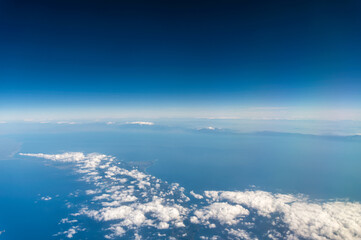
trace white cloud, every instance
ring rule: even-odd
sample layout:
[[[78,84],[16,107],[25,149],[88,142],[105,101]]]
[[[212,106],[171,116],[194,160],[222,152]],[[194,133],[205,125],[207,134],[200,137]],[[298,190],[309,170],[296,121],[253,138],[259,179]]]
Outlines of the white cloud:
[[[105,238],[110,239],[117,237],[119,237],[123,236],[126,232],[126,230],[120,226],[116,225],[112,225],[108,230],[110,230],[112,233],[113,234],[105,235]]]
[[[215,202],[217,203],[212,203],[212,204],[194,212],[194,214],[200,222],[204,223],[209,224],[208,220],[212,219],[217,220],[222,224],[226,224],[231,225],[236,224],[240,221],[241,221],[243,217],[249,214],[249,211],[241,206],[242,205],[232,205],[224,202],[218,203],[220,202]]]
[[[69,218],[64,218],[60,220],[59,224],[71,223],[75,223],[79,221],[75,219],[73,220],[69,220]]]
[[[234,239],[240,239],[247,240],[258,239],[256,238],[251,238],[250,236],[245,230],[241,229],[227,229],[228,233],[228,234],[232,235]]]
[[[53,161],[70,162],[79,162],[84,160],[85,159],[85,155],[83,153],[79,152],[66,152],[68,153],[58,154],[46,154],[40,153],[36,154],[24,153],[19,153],[19,155],[26,156],[42,158],[48,159]]]
[[[101,192],[98,190],[86,190],[86,194],[89,195],[93,195]]]
[[[48,201],[52,199],[52,197],[48,196],[44,196],[46,197],[41,197],[41,200],[46,201]]]
[[[84,227],[82,230],[79,226],[73,226],[67,230],[63,232],[60,232],[54,235],[55,236],[64,235],[68,238],[74,238],[72,237],[80,231],[85,231]]]
[[[203,196],[190,191],[191,195],[197,199],[196,203],[188,202],[189,198],[184,194],[184,189],[177,184],[169,184],[136,169],[122,167],[114,157],[95,153],[86,155],[78,152],[73,153],[52,154],[21,154],[19,155],[44,158],[48,160],[74,164],[75,170],[80,175],[82,180],[91,184],[91,190],[84,190],[84,195],[90,199],[82,204],[83,208],[71,216],[75,218],[84,215],[108,225],[105,237],[110,238],[121,236],[130,231],[139,229],[143,227],[158,229],[160,231],[182,229],[188,224],[197,224],[197,228],[205,228],[210,231],[217,230],[217,235],[224,234],[224,238],[241,239],[256,239],[255,232],[243,229],[238,226],[243,226],[252,229],[258,228],[258,219],[269,219],[272,224],[268,227],[264,226],[262,235],[257,237],[267,236],[272,239],[296,239],[300,238],[320,240],[327,239],[361,239],[361,203],[335,201],[323,202],[310,200],[303,196],[298,196],[287,194],[275,194],[263,191],[205,191]],[[71,238],[76,232],[83,230],[78,227],[73,227],[61,233]],[[78,219],[71,220],[65,219],[64,224]],[[136,230],[133,237],[139,237]],[[78,196],[77,192],[74,197]]]
[[[60,124],[67,124],[72,125],[77,124],[77,122],[69,121],[71,122],[65,121],[59,121],[55,123]]]
[[[296,197],[292,195],[278,194],[272,194],[267,192],[259,191],[233,192],[228,191],[222,192],[209,191],[205,193],[208,197],[218,201],[225,200],[233,203],[240,204],[253,209],[257,210],[258,214],[270,218],[272,213],[278,213],[281,217],[280,221],[286,223],[294,235],[308,239],[333,239],[337,240],[348,239],[361,239],[361,203],[342,202],[334,201],[336,202],[313,203],[302,197]]]
[[[190,191],[190,193],[194,198],[199,199],[203,199],[203,196],[194,192],[195,191]]]
[[[220,129],[215,127],[209,126],[207,127],[201,128],[197,128],[197,130],[202,131],[206,130],[211,131],[220,130]]]
[[[137,226],[137,227],[144,226],[152,226],[157,228],[162,229],[168,228],[170,224],[175,226],[180,227],[184,226],[183,221],[184,217],[188,211],[180,205],[174,204],[167,205],[163,198],[156,198],[152,201],[147,203],[134,203],[130,205],[125,205],[117,207],[106,207],[99,210],[93,210],[83,209],[82,213],[98,221],[109,221],[120,220],[118,226],[130,228]],[[151,218],[145,217],[150,214]]]
[[[126,124],[143,125],[154,125],[154,123],[153,122],[145,121],[134,121],[132,122],[126,122]]]
[[[115,231],[114,235],[119,235],[126,229],[143,226],[149,226],[161,229],[165,229],[171,226],[177,228],[185,226],[183,222],[188,210],[172,201],[170,202],[166,201],[165,197],[174,195],[176,190],[180,192],[185,191],[176,184],[170,185],[169,191],[161,192],[155,185],[160,185],[161,181],[153,177],[135,169],[130,170],[119,167],[112,163],[114,159],[113,157],[100,154],[85,154],[77,152],[51,155],[49,154],[27,154],[23,153],[19,155],[44,158],[49,160],[70,163],[74,163],[78,173],[83,175],[82,180],[94,183],[95,189],[84,191],[86,195],[91,195],[93,201],[98,202],[101,208],[97,210],[84,208],[80,213],[88,216],[98,221],[118,221],[117,225],[109,228]],[[186,201],[187,197],[183,194],[178,201]],[[152,195],[149,200],[144,201],[148,194]],[[142,201],[137,201],[139,197],[143,197]],[[124,186],[128,181],[130,185]],[[106,179],[112,179],[111,183]],[[128,202],[128,206],[123,204]],[[71,234],[74,230],[69,230]]]

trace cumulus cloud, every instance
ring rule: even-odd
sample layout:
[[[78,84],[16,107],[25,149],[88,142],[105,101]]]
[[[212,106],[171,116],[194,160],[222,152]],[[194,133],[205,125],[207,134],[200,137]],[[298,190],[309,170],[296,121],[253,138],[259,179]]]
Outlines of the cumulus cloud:
[[[52,154],[27,154],[23,153],[19,155],[44,158],[53,161],[57,161],[67,163],[73,163],[76,171],[81,175],[81,179],[87,182],[94,184],[92,189],[88,189],[84,191],[85,195],[90,196],[94,204],[90,206],[97,206],[96,209],[88,207],[82,208],[75,216],[84,215],[100,222],[117,221],[116,225],[112,222],[108,230],[115,231],[106,237],[117,236],[127,230],[146,226],[158,229],[179,228],[185,226],[183,222],[187,215],[188,209],[175,202],[183,203],[189,200],[183,193],[184,189],[177,184],[168,185],[162,188],[160,186],[165,185],[162,181],[140,171],[136,169],[128,169],[121,167],[116,163],[114,163],[114,157],[100,154],[85,154],[77,152],[50,155]],[[63,232],[63,234],[70,234],[75,230],[70,228],[69,232]]]
[[[278,194],[274,194],[262,191],[231,192],[229,191],[221,192],[209,191],[205,193],[207,197],[217,201],[225,200],[234,203],[243,205],[256,210],[259,215],[271,218],[272,214],[277,213],[282,217],[278,220],[287,224],[289,228],[293,233],[289,234],[288,237],[292,236],[301,237],[308,239],[361,239],[361,203],[356,203],[333,201],[335,202],[314,203],[303,197],[297,197],[292,195]]]
[[[156,198],[152,201],[147,203],[134,203],[130,205],[123,205],[116,207],[106,207],[99,210],[93,210],[83,209],[82,213],[98,221],[111,221],[118,220],[117,227],[126,227],[128,228],[144,226],[150,226],[155,227],[159,229],[167,229],[171,225],[175,227],[183,226],[183,219],[187,212],[187,210],[181,206],[176,204],[171,204],[169,205],[164,202],[164,199]],[[146,215],[152,216],[150,218],[146,216]]]
[[[190,191],[190,193],[194,198],[199,199],[203,199],[203,196],[194,192],[195,191]]]
[[[222,224],[232,225],[237,223],[242,220],[242,217],[248,215],[249,211],[241,206],[242,205],[233,205],[223,202],[215,202],[217,203],[212,203],[212,204],[194,212],[195,217],[197,218],[193,218],[193,223],[198,223],[199,221],[202,223],[210,224],[209,221],[211,219],[217,220]]]
[[[65,237],[69,238],[73,238],[74,235],[81,231],[85,231],[85,229],[82,229],[78,226],[74,226],[65,231],[57,233],[58,234],[54,234],[54,236],[65,235]]]
[[[83,196],[86,200],[78,205],[75,212],[70,216],[72,220],[65,218],[59,222],[66,224],[82,224],[80,217],[85,216],[105,225],[104,238],[111,238],[120,237],[131,233],[134,239],[141,237],[140,232],[142,228],[149,229],[144,233],[150,238],[160,238],[166,231],[170,231],[175,238],[184,238],[188,233],[188,229],[199,229],[200,233],[191,234],[202,234],[204,239],[262,239],[266,238],[273,239],[361,239],[361,204],[356,202],[334,201],[312,201],[303,195],[278,194],[262,191],[206,191],[202,194],[197,194],[190,190],[193,201],[185,194],[185,189],[177,184],[170,184],[155,177],[140,171],[110,156],[96,153],[88,154],[75,152],[58,154],[19,154],[23,156],[37,157],[73,165],[81,180],[86,181],[90,189],[83,189]],[[79,226],[71,227],[66,231],[58,233],[71,239],[77,232],[84,230]],[[204,236],[204,230],[209,231],[210,236]],[[77,197],[80,193],[75,193],[72,197]],[[202,235],[195,235],[200,239]]]
[[[227,229],[227,232],[233,237],[231,238],[237,239],[250,240],[254,239],[255,240],[258,238],[254,238],[250,237],[251,236],[247,233],[248,232],[242,229]]]
[[[65,218],[61,219],[59,223],[63,224],[66,223],[75,223],[79,221],[75,219],[73,220],[69,220],[69,218]]]
[[[52,199],[52,197],[48,196],[44,196],[46,197],[41,197],[41,200],[46,201],[48,201]]]

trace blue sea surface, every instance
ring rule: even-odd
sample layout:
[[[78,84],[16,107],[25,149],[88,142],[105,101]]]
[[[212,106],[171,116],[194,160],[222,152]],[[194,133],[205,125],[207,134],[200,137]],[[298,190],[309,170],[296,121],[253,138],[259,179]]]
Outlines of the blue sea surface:
[[[84,132],[17,134],[5,136],[21,144],[20,152],[53,154],[67,152],[101,153],[115,156],[119,161],[145,163],[145,171],[154,176],[170,183],[176,182],[187,189],[199,192],[206,190],[231,190],[260,189],[273,192],[309,195],[313,199],[333,199],[338,198],[361,201],[361,192],[359,187],[361,182],[361,137],[333,137],[292,134],[265,133],[239,134],[221,132],[145,130],[134,130]],[[44,160],[24,158],[15,154],[11,159],[0,161],[0,231],[5,229],[6,238],[11,240],[20,239],[47,239],[60,231],[65,231],[59,227],[58,221],[72,213],[66,206],[68,195],[80,189],[87,189],[86,183],[78,181],[78,177],[73,174],[71,170],[63,166],[50,165]],[[95,239],[99,231],[92,236],[79,233],[85,239]],[[41,197],[52,196],[52,201],[43,201]]]
[[[166,181],[179,183],[183,186],[197,191],[208,190],[242,190],[253,185],[260,189],[290,193],[302,193],[318,198],[346,198],[361,201],[361,194],[359,190],[361,162],[361,137],[334,137],[293,134],[262,133],[248,134],[237,134],[198,132],[135,131],[122,131],[117,133],[107,132],[97,132],[54,134],[24,135],[16,136],[17,140],[23,143],[21,151],[26,152],[58,153],[73,151],[89,153],[94,152],[112,155],[123,161],[154,161],[152,166],[147,169],[149,173]]]
[[[84,184],[79,182],[69,169],[61,169],[51,166],[45,165],[43,161],[33,160],[12,159],[10,160],[0,160],[0,231],[5,229],[4,235],[4,239],[14,240],[25,239],[48,239],[59,231],[59,220],[66,217],[69,213],[65,203],[65,199],[68,194],[84,186]],[[49,201],[41,200],[41,197],[51,196],[53,200]]]

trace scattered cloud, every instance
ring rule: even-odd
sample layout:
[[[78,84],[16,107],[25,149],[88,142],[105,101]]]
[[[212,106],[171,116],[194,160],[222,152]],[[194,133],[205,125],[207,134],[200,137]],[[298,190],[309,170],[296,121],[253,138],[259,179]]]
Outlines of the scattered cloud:
[[[69,218],[64,218],[60,220],[59,224],[70,223],[75,223],[79,221],[77,220],[69,220]]]
[[[191,220],[191,222],[196,223],[208,224],[207,225],[211,224],[208,220],[213,219],[219,221],[220,224],[225,225],[232,225],[236,224],[241,221],[244,216],[249,215],[249,211],[240,205],[232,205],[228,203],[224,202],[215,202],[201,209],[195,211],[194,214],[195,215]]]
[[[277,224],[285,223],[292,232],[286,237],[300,237],[308,239],[357,239],[361,237],[361,203],[342,202],[338,201],[321,203],[311,202],[306,197],[297,197],[292,195],[280,194],[273,194],[268,192],[260,191],[230,192],[231,191],[221,192],[209,191],[204,194],[214,201],[221,201],[223,200],[248,207],[257,211],[260,216],[272,218],[273,214],[277,214],[282,217],[276,219]]]
[[[251,238],[248,233],[244,230],[240,229],[227,229],[228,233],[228,234],[232,236],[232,238],[236,239],[240,239],[247,240],[258,239],[256,238]]]
[[[78,204],[74,201],[70,207],[75,211],[69,217],[62,219],[59,223],[71,225],[69,229],[58,234],[69,238],[89,227],[84,228],[84,222],[81,217],[86,217],[102,224],[104,231],[104,237],[110,239],[124,236],[136,238],[141,238],[140,232],[150,238],[158,238],[171,232],[175,238],[186,238],[189,228],[199,230],[197,238],[210,239],[313,239],[317,240],[330,239],[361,239],[361,204],[356,202],[338,201],[313,201],[302,195],[280,194],[257,190],[239,191],[206,191],[202,194],[197,194],[192,191],[188,192],[193,198],[189,198],[185,189],[177,184],[170,184],[155,177],[135,169],[111,156],[96,153],[88,154],[76,152],[57,154],[19,154],[23,156],[38,157],[60,162],[73,164],[75,170],[83,181],[87,182],[91,188],[73,195],[74,199],[80,195],[87,200]],[[210,234],[205,237],[205,232]]]
[[[190,191],[190,193],[194,198],[199,199],[203,199],[203,196],[194,192],[195,191]]]
[[[68,238],[73,238],[74,235],[81,231],[85,231],[85,229],[83,228],[78,227],[80,226],[73,226],[67,230],[62,232],[58,232],[57,234],[54,234],[54,236],[59,236],[63,235]]]
[[[44,196],[46,197],[41,197],[41,200],[46,201],[52,200],[52,197],[48,196]]]

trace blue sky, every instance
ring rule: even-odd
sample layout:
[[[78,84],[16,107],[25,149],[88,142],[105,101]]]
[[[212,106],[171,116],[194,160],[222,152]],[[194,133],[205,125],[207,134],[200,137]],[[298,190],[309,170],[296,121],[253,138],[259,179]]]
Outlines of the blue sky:
[[[361,6],[359,1],[203,1],[131,1],[5,1],[0,2],[0,82],[0,106],[3,116],[31,112],[52,110],[60,115],[81,109],[84,113],[108,111],[108,116],[113,111],[148,110],[171,109],[180,113],[202,110],[222,112],[227,111],[232,113],[241,109],[264,107],[288,107],[294,111],[313,112],[319,109],[354,111],[357,115],[361,106],[361,31],[361,21],[359,17]]]

